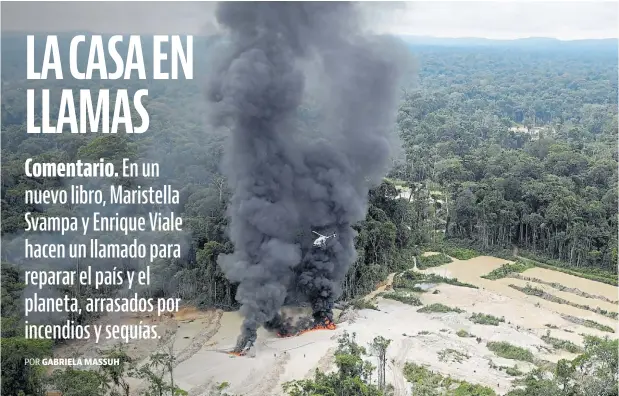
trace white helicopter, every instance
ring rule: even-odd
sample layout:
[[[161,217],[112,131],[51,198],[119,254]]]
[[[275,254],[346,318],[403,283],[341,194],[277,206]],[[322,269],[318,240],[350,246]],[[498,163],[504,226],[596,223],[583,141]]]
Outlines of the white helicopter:
[[[331,238],[336,237],[335,233],[329,236],[326,236],[314,231],[311,231],[315,234],[319,236],[313,243],[313,246],[318,247],[322,247],[322,248],[326,247],[326,241]]]

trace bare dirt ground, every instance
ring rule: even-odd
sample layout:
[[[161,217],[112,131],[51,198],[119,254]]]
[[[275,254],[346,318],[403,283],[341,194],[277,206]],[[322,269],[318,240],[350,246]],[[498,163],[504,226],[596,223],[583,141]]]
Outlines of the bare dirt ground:
[[[575,324],[564,319],[560,315],[569,315],[584,319],[588,319],[617,329],[617,320],[586,310],[545,300],[535,296],[529,296],[508,286],[512,284],[522,286],[530,285],[544,290],[551,294],[575,303],[592,306],[596,306],[616,312],[618,308],[612,304],[596,299],[584,298],[573,293],[562,292],[539,283],[510,278],[495,280],[487,280],[480,277],[510,261],[503,259],[485,256],[481,256],[469,260],[463,261],[455,259],[452,263],[427,270],[449,277],[453,277],[465,282],[471,283],[483,289],[511,299],[509,311],[511,317],[517,316],[521,318],[519,325],[526,328],[546,331],[546,324],[554,325],[574,332],[602,336],[608,335],[616,337],[616,331],[613,336],[606,332]],[[556,271],[538,268],[534,268],[523,272],[524,276],[540,279],[546,282],[552,282],[609,298],[617,299],[618,288],[613,286],[569,275]],[[518,311],[518,315],[514,315],[514,310]],[[614,288],[614,295],[610,292]]]
[[[419,296],[424,304],[439,303],[463,309],[464,313],[418,313],[419,308],[380,297],[380,292],[390,290],[394,274],[367,298],[376,298],[379,310],[344,311],[340,316],[337,330],[313,331],[294,338],[279,338],[273,334],[260,329],[254,357],[234,357],[221,351],[235,346],[242,319],[238,313],[217,311],[202,312],[188,307],[160,324],[172,334],[157,345],[150,343],[130,343],[129,350],[135,357],[144,359],[158,347],[168,349],[172,345],[178,360],[175,369],[175,382],[191,396],[208,396],[210,387],[221,382],[229,382],[228,392],[239,395],[272,396],[283,395],[281,384],[287,381],[312,377],[315,368],[325,371],[334,369],[333,353],[337,345],[337,338],[345,331],[356,333],[358,343],[366,345],[379,335],[393,340],[388,350],[387,381],[393,385],[398,396],[412,395],[411,390],[402,373],[405,362],[427,365],[431,370],[459,379],[490,386],[502,395],[510,389],[514,378],[496,367],[516,366],[524,373],[534,366],[529,363],[499,358],[486,348],[487,341],[504,341],[531,350],[537,358],[552,362],[577,355],[554,349],[540,338],[553,326],[550,335],[582,345],[582,334],[617,337],[617,333],[606,333],[568,321],[562,315],[566,314],[617,327],[617,321],[589,311],[547,301],[510,288],[509,284],[526,285],[526,281],[510,278],[493,281],[479,278],[508,261],[492,257],[478,257],[467,261],[455,260],[449,264],[426,270],[476,285],[479,289],[440,284],[434,287],[439,293],[426,292]],[[616,300],[618,288],[544,269],[531,269],[524,275],[556,283]],[[538,287],[570,301],[610,309],[609,303],[564,292],[536,283]],[[468,319],[474,311],[505,318],[505,322],[497,326],[475,324]],[[70,357],[69,353],[93,355],[92,344],[80,343],[58,350],[56,356]],[[439,357],[448,349],[458,351],[464,358],[460,362]],[[475,337],[458,337],[457,330],[465,330]],[[140,389],[139,383],[135,383],[134,390]]]
[[[543,268],[533,268],[524,272],[523,275],[561,284],[568,287],[580,289],[581,290],[594,295],[601,295],[609,299],[616,301],[618,296],[617,287],[599,282],[590,281],[582,278],[560,272],[550,270]]]

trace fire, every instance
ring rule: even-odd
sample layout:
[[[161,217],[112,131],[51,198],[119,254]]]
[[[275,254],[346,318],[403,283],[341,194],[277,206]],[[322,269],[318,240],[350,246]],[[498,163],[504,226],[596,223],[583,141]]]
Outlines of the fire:
[[[306,333],[319,330],[335,330],[337,325],[333,322],[327,319],[322,323],[317,324],[314,326],[310,328],[298,331],[298,332],[290,334],[286,334],[278,333],[278,337],[285,338],[290,337],[299,336]]]
[[[245,353],[243,352],[239,352],[231,351],[227,353],[230,355],[240,357],[245,356]]]

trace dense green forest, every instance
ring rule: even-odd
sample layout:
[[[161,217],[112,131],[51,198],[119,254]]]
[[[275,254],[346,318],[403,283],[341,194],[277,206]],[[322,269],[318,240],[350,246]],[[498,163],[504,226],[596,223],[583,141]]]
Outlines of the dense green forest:
[[[373,289],[388,273],[410,266],[412,256],[430,247],[458,246],[502,254],[526,256],[547,263],[599,275],[617,282],[617,52],[603,48],[585,52],[564,46],[555,50],[541,50],[524,46],[516,48],[410,44],[418,64],[418,74],[411,75],[403,89],[396,130],[403,144],[387,180],[370,192],[368,218],[356,225],[358,258],[345,279],[342,299],[350,300]],[[24,177],[24,160],[30,157],[43,161],[70,161],[102,158],[118,161],[125,158],[160,162],[162,174],[158,180],[128,182],[156,185],[170,184],[181,191],[180,205],[173,209],[184,217],[188,233],[185,254],[181,259],[157,261],[153,268],[155,279],[148,292],[154,295],[176,296],[203,307],[236,308],[235,285],[228,282],[217,265],[217,256],[234,248],[226,237],[226,203],[230,194],[217,168],[226,142],[226,131],[208,129],[204,116],[204,103],[200,70],[205,70],[206,57],[196,48],[196,80],[186,81],[26,81],[24,37],[2,36],[2,349],[2,394],[40,395],[43,374],[21,364],[24,357],[46,356],[51,350],[51,345],[22,338],[19,267],[38,264],[26,262],[20,256],[25,212],[73,213],[80,208],[25,205],[24,190],[66,187],[61,179],[35,179]],[[142,135],[26,135],[26,88],[40,88],[116,88],[128,86],[130,90],[149,88],[146,106],[151,116],[150,130]],[[299,128],[312,129],[316,115],[310,100],[299,112]],[[309,394],[316,384],[297,384],[295,395]],[[135,260],[121,265],[135,269],[146,264]],[[95,292],[83,289],[78,292],[84,296]],[[355,379],[350,388],[364,386]],[[330,377],[320,377],[317,381],[327,383]],[[364,394],[381,394],[375,388]]]
[[[603,52],[590,57],[580,57],[572,52],[512,50],[497,48],[480,48],[474,51],[466,48],[423,48],[418,51],[421,67],[418,89],[408,90],[400,109],[398,127],[404,143],[407,159],[393,171],[393,175],[427,194],[434,189],[442,193],[446,238],[472,241],[484,249],[518,247],[530,253],[578,267],[600,268],[616,272],[617,252],[617,67],[613,52]],[[428,235],[427,230],[420,230],[420,240]]]

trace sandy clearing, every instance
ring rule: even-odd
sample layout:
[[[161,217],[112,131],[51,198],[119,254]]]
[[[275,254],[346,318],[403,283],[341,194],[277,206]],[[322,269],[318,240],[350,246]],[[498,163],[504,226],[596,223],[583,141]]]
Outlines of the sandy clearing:
[[[212,350],[216,348],[229,348],[234,345],[242,317],[235,313],[225,313],[222,317],[220,331],[211,339],[212,349],[204,348],[176,368],[176,382],[186,389],[202,389],[209,384],[225,381],[230,383],[230,392],[251,395],[282,395],[280,383],[295,379],[306,378],[313,375],[314,367],[326,371],[333,368],[333,356],[337,337],[345,331],[356,333],[357,341],[362,345],[368,345],[374,337],[381,335],[394,341],[388,351],[387,379],[395,386],[398,395],[410,395],[410,388],[403,376],[402,369],[408,360],[427,365],[434,371],[460,379],[489,386],[500,392],[505,392],[511,385],[513,378],[498,370],[490,368],[490,362],[498,366],[511,366],[518,365],[520,370],[527,371],[531,364],[498,358],[485,347],[487,341],[507,341],[531,350],[543,359],[554,361],[567,356],[563,353],[543,353],[538,350],[547,346],[535,332],[517,328],[515,323],[498,326],[473,325],[467,318],[471,313],[425,314],[417,312],[418,308],[378,297],[379,311],[369,310],[358,311],[354,323],[342,322],[337,330],[311,332],[298,337],[281,339],[265,331],[260,331],[256,349],[256,358],[237,358]],[[426,293],[421,296],[425,303],[442,302],[467,309],[483,303],[483,312],[500,314],[511,299],[490,292],[446,285],[439,285],[439,294]],[[452,348],[469,356],[464,362],[440,361],[439,352]],[[479,344],[474,338],[460,338],[455,333],[460,329],[465,329],[483,339]],[[201,367],[200,375],[196,375],[196,367]],[[544,321],[540,315],[540,328]],[[556,321],[563,320],[558,315]],[[196,396],[201,393],[189,393]]]
[[[167,318],[160,321],[160,331],[174,332],[171,342],[131,342],[129,352],[142,360],[159,347],[167,348],[172,342],[178,361],[175,371],[175,382],[191,396],[207,396],[210,386],[226,381],[231,385],[227,392],[249,396],[283,396],[281,384],[287,381],[313,377],[315,369],[329,371],[335,368],[333,354],[337,346],[337,338],[345,331],[357,333],[357,341],[365,347],[378,335],[394,340],[388,350],[387,381],[394,385],[396,396],[411,396],[411,386],[404,378],[402,370],[407,361],[427,365],[429,369],[454,378],[489,386],[503,394],[510,388],[514,378],[490,366],[517,366],[523,372],[530,371],[532,364],[499,358],[486,348],[487,341],[506,341],[530,350],[539,358],[553,362],[576,356],[563,351],[553,351],[540,337],[548,332],[547,324],[559,327],[550,331],[552,336],[582,345],[581,333],[617,337],[617,334],[605,333],[569,322],[561,317],[562,313],[616,325],[616,321],[584,310],[526,295],[509,287],[509,283],[526,285],[526,281],[509,278],[494,282],[479,277],[508,262],[498,258],[484,256],[465,261],[455,259],[452,263],[422,271],[435,273],[477,285],[479,289],[440,284],[434,287],[439,294],[424,293],[419,296],[424,304],[439,303],[463,309],[466,313],[429,314],[416,312],[420,308],[381,298],[378,293],[389,290],[394,274],[367,298],[374,298],[380,310],[344,311],[336,330],[310,332],[301,336],[281,339],[263,329],[259,330],[254,357],[234,357],[220,351],[233,349],[243,320],[238,312],[202,311],[188,307],[175,314],[175,319]],[[468,318],[474,311],[505,318],[505,322],[498,326],[473,324]],[[587,301],[592,306],[599,306],[603,302],[560,291],[535,283],[551,294],[573,301]],[[462,362],[442,361],[439,354],[450,348],[469,357]],[[95,357],[92,343],[73,344],[72,353]],[[565,274],[545,270],[540,274],[526,274],[547,281],[555,281]],[[588,289],[582,285],[592,281],[578,279],[579,284],[564,284],[594,294],[601,294],[600,288]],[[482,339],[458,337],[456,333],[460,328]],[[70,357],[66,348],[57,351],[56,356]],[[136,380],[131,380],[133,395],[140,387]],[[290,312],[309,314],[308,309],[294,309]],[[373,364],[377,363],[375,357],[369,357]],[[106,321],[118,323],[117,319]]]
[[[182,349],[174,343],[176,360],[176,364],[177,366],[191,357],[205,346],[208,341],[219,331],[221,324],[221,319],[223,315],[223,311],[214,311],[208,320],[199,322],[192,321],[179,325],[176,338],[178,340],[179,336],[183,336],[183,339],[190,339],[190,343],[182,345]]]
[[[555,282],[571,288],[576,288],[588,293],[596,295],[601,295],[612,300],[618,300],[619,288],[611,285],[582,278],[556,271],[549,270],[544,268],[533,268],[523,272],[523,276],[539,278],[549,282]]]
[[[489,256],[479,256],[468,260],[459,260],[452,257],[453,262],[438,267],[434,267],[427,270],[442,271],[446,271],[460,280],[471,279],[469,280],[474,280],[511,261]]]
[[[331,337],[341,334],[342,330],[309,332],[300,337],[280,338],[262,329],[259,330],[255,348],[256,358],[231,356],[220,351],[234,348],[242,320],[241,316],[235,312],[223,313],[220,325],[220,330],[212,339],[207,348],[203,348],[189,359],[178,365],[175,371],[177,384],[185,389],[198,388],[202,385],[226,381],[231,383],[230,393],[252,395],[275,395],[281,393],[280,383],[293,379],[299,379],[308,375],[308,369],[320,365],[321,361],[335,342]]]
[[[554,303],[534,296],[527,295],[508,286],[511,283],[516,285],[519,280],[511,278],[505,278],[497,280],[488,280],[480,277],[510,261],[498,258],[484,256],[480,256],[463,262],[454,258],[454,262],[422,271],[428,273],[435,273],[442,276],[456,278],[462,281],[478,286],[482,291],[487,290],[498,296],[508,297],[512,300],[509,304],[512,320],[524,328],[533,329],[543,329],[545,324],[552,324],[571,331],[603,337],[608,335],[612,338],[618,338],[618,333],[608,333],[569,322],[562,318],[556,321],[557,314],[564,314],[592,320],[616,328],[619,322],[611,318],[565,304]],[[536,277],[545,281],[561,283],[551,276],[554,274],[567,275],[559,272],[544,269],[545,273],[549,278],[545,278],[543,273]],[[582,281],[579,285],[567,285],[571,287],[575,287],[592,284],[605,285],[598,282],[577,278]],[[493,306],[482,302],[489,310]],[[568,293],[577,298],[583,298],[572,293]],[[526,281],[520,281],[522,286],[526,285]],[[591,302],[600,300],[585,299]],[[458,301],[456,297],[452,297],[454,301]],[[548,315],[549,311],[556,315]],[[519,321],[513,316],[519,316]],[[550,290],[550,294],[556,294]]]
[[[549,333],[551,337],[570,341],[582,347],[584,346],[583,338],[580,334],[569,332],[567,332],[563,329],[544,329],[544,335]]]
[[[576,288],[570,288],[556,283],[544,281],[538,278],[528,277],[524,276],[521,274],[512,274],[511,277],[517,278],[526,281],[533,282],[545,285],[559,291],[569,293],[580,296],[585,298],[589,298],[606,302],[616,307],[619,306],[619,302],[617,300],[609,299],[601,295],[595,294],[590,294]]]
[[[534,305],[525,301],[522,301],[481,289],[466,288],[448,285],[438,285],[439,294],[426,293],[422,297],[423,303],[440,303],[465,310],[469,315],[475,312],[483,313],[505,318],[505,321],[524,329],[529,328],[546,328],[545,325],[549,320],[547,311],[536,314]],[[491,335],[495,330],[499,330],[495,326],[477,325],[469,321],[464,324],[464,329],[476,335],[482,335],[469,330],[472,326],[482,332],[487,332],[487,336]],[[559,314],[555,314],[556,318],[562,320]]]
[[[467,339],[458,337],[453,330],[457,331],[458,325],[450,329],[445,325],[448,320],[465,314],[424,314],[416,312],[418,307],[405,306],[398,302],[387,300],[381,300],[379,307],[388,315],[398,315],[401,319],[382,328],[374,328],[374,332],[394,340],[393,346],[388,349],[388,360],[394,359],[398,363],[396,367],[403,367],[405,363],[409,361],[428,366],[434,371],[460,379],[489,386],[497,390],[505,391],[511,385],[511,378],[500,371],[489,369],[489,360],[495,358],[485,347],[485,343],[478,344],[474,339]],[[466,360],[460,363],[452,361],[441,361],[438,354],[447,349],[453,349],[470,356]],[[402,372],[391,371],[387,376],[394,382],[401,382],[395,377],[402,376]],[[371,338],[366,336],[367,332],[363,332],[360,341],[364,339],[370,342]],[[368,315],[371,322],[373,316],[379,316],[379,312],[372,312]],[[369,327],[370,323],[363,323],[364,327]],[[448,328],[449,332],[441,332],[444,328]],[[422,331],[430,332],[428,334],[418,334]],[[461,318],[454,321],[466,320]]]
[[[448,285],[438,285],[439,294],[424,294],[422,298],[423,304],[440,303],[465,310],[463,314],[443,316],[442,321],[455,332],[461,329],[482,339],[484,343],[490,341],[505,341],[532,350],[541,359],[555,362],[568,356],[572,359],[575,355],[569,354],[559,351],[548,353],[545,349],[550,347],[540,339],[550,329],[544,325],[550,323],[560,323],[562,328],[575,328],[579,326],[566,322],[560,315],[537,308],[531,303],[496,294],[490,291],[459,287]],[[505,323],[498,326],[476,324],[467,319],[475,312],[482,313],[504,318]],[[581,343],[581,337],[574,333],[570,333],[578,338],[578,343]],[[565,335],[556,337],[568,339]],[[571,337],[572,341],[576,337]]]
[[[618,312],[618,306],[614,304],[607,302],[601,300],[583,297],[570,292],[560,291],[547,285],[542,284],[535,282],[522,280],[514,278],[503,278],[496,281],[507,285],[512,284],[525,288],[528,284],[536,288],[544,290],[547,293],[574,303],[591,307],[593,309],[598,308],[613,312]],[[601,315],[599,317],[608,319],[609,318]],[[588,310],[582,310],[586,312],[592,313]]]
[[[380,335],[395,340],[389,350],[388,359],[397,361],[396,370],[392,367],[387,375],[399,384],[403,395],[407,393],[401,369],[406,361],[413,360],[430,365],[439,372],[505,390],[511,382],[511,378],[487,372],[488,360],[492,355],[484,346],[470,339],[460,339],[453,332],[443,333],[439,330],[446,328],[441,318],[416,312],[417,308],[378,298],[381,311],[365,310],[359,312],[359,316],[354,323],[342,323],[335,331],[319,331],[307,333],[299,337],[281,339],[265,331],[260,331],[256,349],[256,358],[231,357],[214,349],[233,347],[242,318],[237,313],[224,313],[220,323],[220,331],[212,338],[213,348],[203,348],[189,359],[178,365],[175,371],[176,382],[185,389],[195,389],[195,396],[200,394],[198,390],[204,389],[210,384],[226,381],[231,384],[230,392],[248,395],[282,395],[280,384],[287,381],[311,376],[315,367],[326,371],[333,368],[333,353],[337,338],[345,331],[356,334],[358,343],[368,345],[374,337]],[[450,347],[464,350],[470,357],[468,363],[440,362],[437,353]],[[412,337],[423,330],[432,332],[429,336]],[[398,316],[397,322],[389,319]]]

